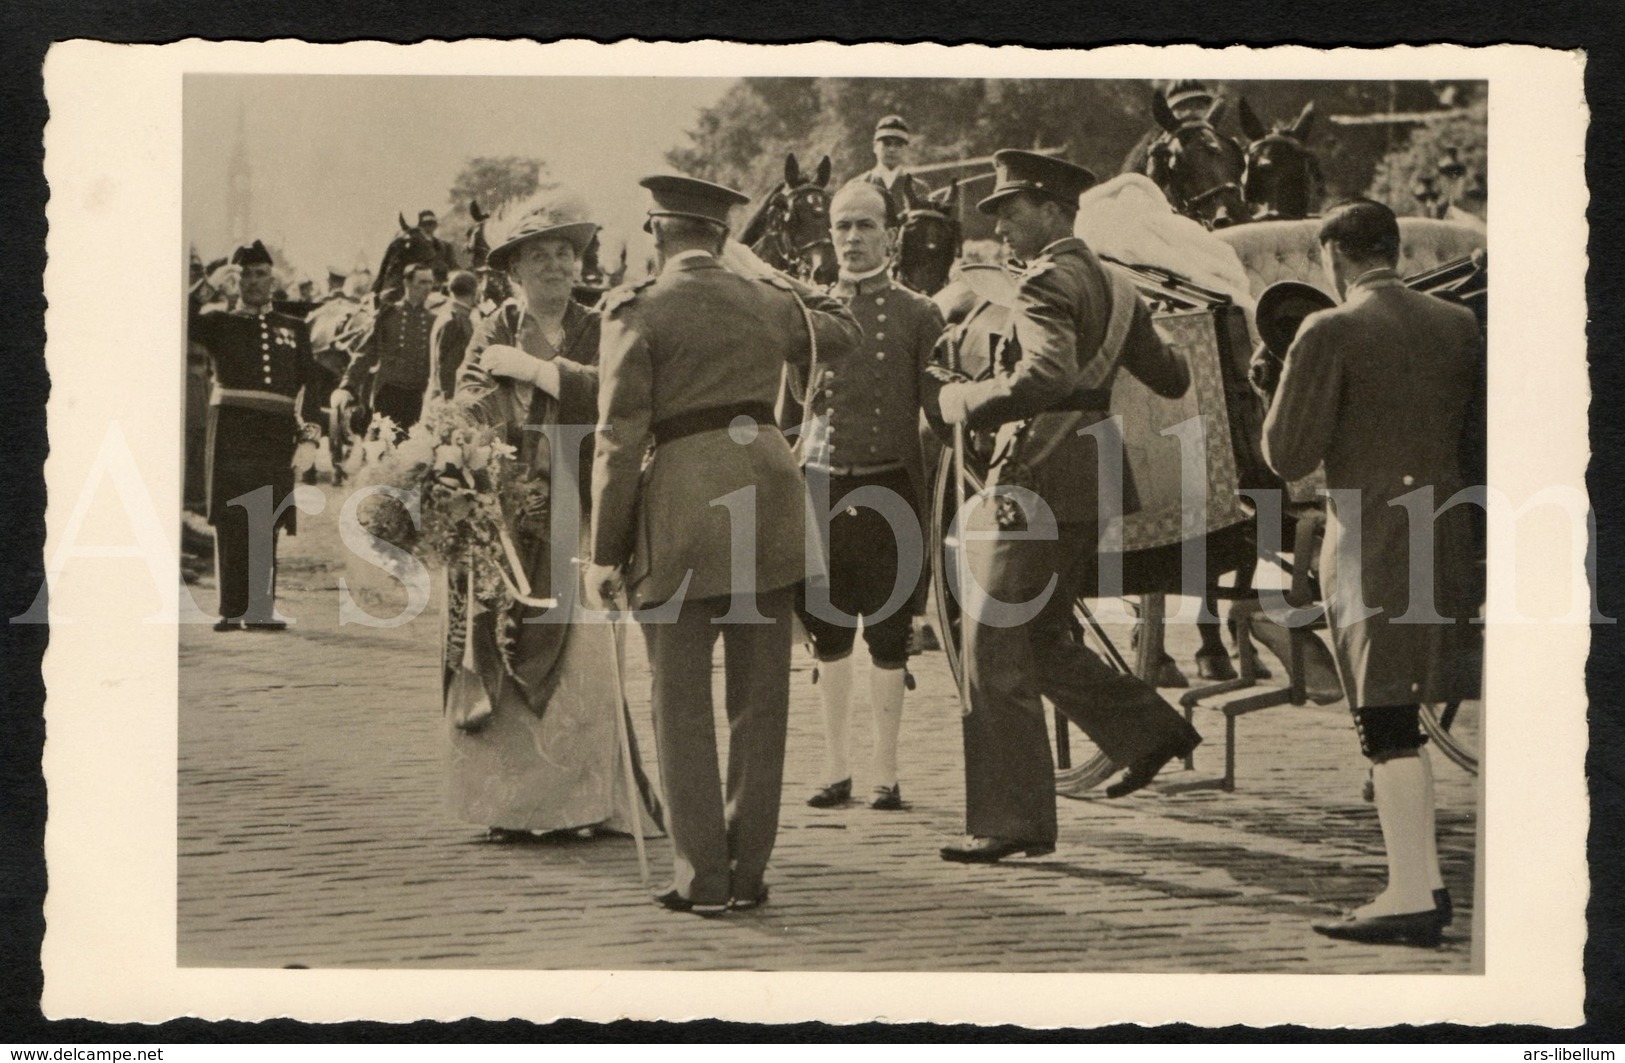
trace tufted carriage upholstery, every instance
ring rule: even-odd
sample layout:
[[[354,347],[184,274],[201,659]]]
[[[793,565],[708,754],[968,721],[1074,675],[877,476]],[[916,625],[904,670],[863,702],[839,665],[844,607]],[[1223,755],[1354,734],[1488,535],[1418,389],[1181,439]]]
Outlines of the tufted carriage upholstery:
[[[1254,299],[1269,285],[1281,280],[1301,280],[1331,294],[1332,288],[1321,267],[1317,234],[1321,222],[1319,218],[1290,221],[1264,221],[1218,230],[1213,234],[1231,246],[1237,253],[1246,272]],[[1473,251],[1487,246],[1484,228],[1465,222],[1406,217],[1399,219],[1401,239],[1399,275],[1409,276],[1470,255]]]

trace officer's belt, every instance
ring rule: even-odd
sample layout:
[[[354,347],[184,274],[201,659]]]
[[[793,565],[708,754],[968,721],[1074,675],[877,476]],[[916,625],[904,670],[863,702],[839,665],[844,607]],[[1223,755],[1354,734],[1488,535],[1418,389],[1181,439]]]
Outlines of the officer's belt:
[[[897,472],[905,471],[905,466],[899,461],[865,464],[829,464],[808,462],[807,467],[831,476],[851,478],[861,478],[874,477]]]
[[[253,409],[274,413],[292,413],[295,407],[294,398],[280,393],[247,389],[232,389],[216,385],[211,393],[210,404],[217,406],[229,406]]]
[[[704,408],[670,416],[654,423],[652,429],[656,444],[660,446],[698,433],[728,428],[737,417],[748,417],[760,425],[775,426],[774,408],[768,402],[746,401],[721,406]]]
[[[1110,409],[1112,391],[1103,389],[1084,389],[1072,393],[1055,405],[1048,408],[1045,412],[1091,412],[1104,411]]]

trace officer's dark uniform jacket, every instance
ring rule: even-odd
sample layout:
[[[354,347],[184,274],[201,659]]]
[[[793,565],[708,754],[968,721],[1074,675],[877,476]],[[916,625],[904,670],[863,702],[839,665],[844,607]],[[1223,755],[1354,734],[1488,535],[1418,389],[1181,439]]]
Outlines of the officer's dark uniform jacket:
[[[1080,239],[1068,237],[1047,246],[1021,276],[1017,302],[1011,314],[1011,338],[1017,346],[989,378],[966,384],[968,428],[992,431],[1004,423],[1033,418],[1016,456],[1023,468],[996,455],[988,485],[1013,484],[1034,490],[1047,502],[1059,523],[1097,522],[1101,488],[1095,438],[1077,430],[1106,420],[1117,366],[1127,369],[1154,391],[1169,398],[1181,396],[1189,384],[1188,368],[1166,349],[1155,332],[1146,305],[1137,298],[1126,304],[1132,313],[1116,364],[1101,361],[1113,309],[1112,281],[1101,262]],[[941,384],[925,379],[924,409],[935,422],[940,413],[937,397]],[[1123,513],[1139,508],[1124,464]],[[1021,459],[1020,454],[1044,456],[1035,463]]]
[[[189,342],[206,351],[212,363],[214,383],[211,394],[208,433],[208,517],[217,524],[230,500],[268,484],[273,490],[273,505],[280,505],[293,488],[292,456],[297,442],[296,397],[303,386],[317,386],[323,376],[312,355],[307,324],[300,318],[268,310],[259,314],[220,311],[204,312],[194,306],[189,319]],[[293,531],[295,508],[290,505],[278,520],[281,527]]]
[[[374,387],[391,387],[420,392],[427,386],[431,365],[430,335],[436,318],[436,311],[402,301],[387,305],[379,312],[372,334],[352,361],[344,376],[340,387],[359,397],[367,386],[367,375],[377,365]]]

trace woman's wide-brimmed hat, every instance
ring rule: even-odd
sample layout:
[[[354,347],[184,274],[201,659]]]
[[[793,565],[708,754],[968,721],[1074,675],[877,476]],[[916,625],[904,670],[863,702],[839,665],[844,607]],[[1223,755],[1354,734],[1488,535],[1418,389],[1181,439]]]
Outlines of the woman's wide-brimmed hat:
[[[1270,353],[1283,360],[1302,323],[1310,314],[1336,306],[1336,299],[1312,285],[1296,281],[1279,281],[1266,288],[1256,303],[1255,321],[1258,334]]]
[[[556,190],[504,209],[488,222],[487,238],[492,246],[486,261],[491,269],[505,270],[514,251],[525,241],[544,237],[565,240],[573,246],[578,256],[584,253],[600,227],[590,219],[587,205],[581,197],[566,191]]]

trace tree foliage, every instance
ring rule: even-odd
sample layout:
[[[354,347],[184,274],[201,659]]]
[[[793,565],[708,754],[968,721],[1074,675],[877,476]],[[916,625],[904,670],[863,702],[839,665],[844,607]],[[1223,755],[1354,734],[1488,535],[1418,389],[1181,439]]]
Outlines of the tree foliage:
[[[1403,144],[1383,158],[1377,166],[1367,195],[1390,206],[1400,215],[1424,213],[1424,205],[1415,195],[1422,184],[1431,177],[1436,191],[1453,199],[1455,208],[1482,217],[1485,211],[1487,154],[1487,106],[1480,98],[1454,116],[1444,120],[1414,127]],[[1456,157],[1467,171],[1457,184],[1439,173],[1439,165],[1446,157],[1447,149],[1454,149]]]
[[[844,182],[874,166],[870,139],[876,120],[889,113],[903,114],[911,127],[913,165],[982,157],[1004,147],[1056,147],[1103,178],[1116,174],[1135,143],[1154,125],[1149,108],[1153,92],[1168,82],[1091,79],[860,79],[755,78],[741,80],[717,104],[703,112],[685,144],[669,151],[667,160],[680,171],[730,185],[758,197],[780,178],[785,153],[794,151],[808,169],[826,152],[832,157],[836,182]],[[1314,102],[1318,118],[1310,144],[1321,160],[1328,202],[1364,193],[1385,156],[1405,147],[1413,126],[1386,123],[1336,124],[1329,117],[1427,111],[1457,106],[1472,83],[1364,81],[1291,81],[1235,80],[1210,83],[1227,106],[1218,123],[1221,131],[1241,138],[1236,113],[1243,96],[1265,122],[1290,122],[1307,102]],[[927,183],[942,187],[952,176],[971,177],[975,171],[927,173]],[[981,182],[968,190],[973,199],[987,187],[987,167],[981,167]]]
[[[469,211],[470,203],[477,201],[484,211],[489,212],[508,202],[521,199],[557,186],[549,177],[547,164],[541,159],[517,156],[481,156],[468,159],[454,181],[448,194],[449,208],[441,214],[438,237],[451,243],[461,257],[466,236],[474,223]]]

